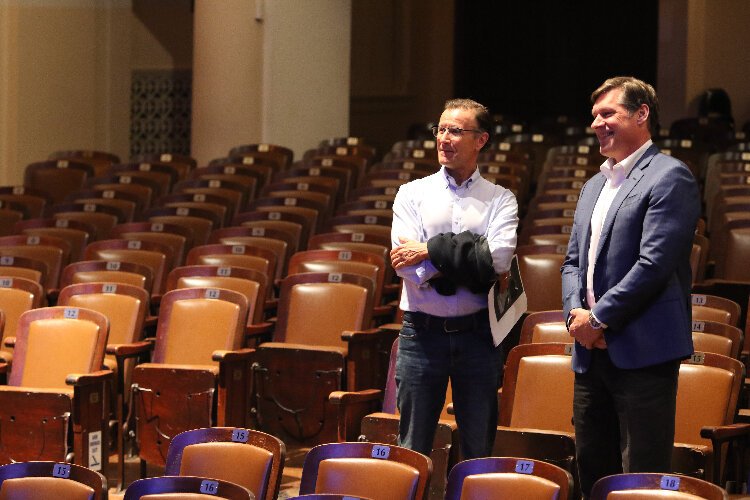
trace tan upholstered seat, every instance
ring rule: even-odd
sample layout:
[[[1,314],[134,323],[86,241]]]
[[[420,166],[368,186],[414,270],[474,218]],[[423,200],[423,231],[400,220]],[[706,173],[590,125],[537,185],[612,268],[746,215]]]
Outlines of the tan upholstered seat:
[[[723,489],[711,483],[697,478],[679,475],[668,475],[656,473],[633,473],[608,476],[597,481],[592,488],[590,499],[595,500],[615,499],[620,500],[645,500],[658,499],[691,500],[697,499],[724,500],[728,497]]]
[[[151,241],[120,239],[113,239],[93,242],[85,248],[84,256],[88,260],[100,260],[122,262],[130,262],[148,267],[152,271],[153,279],[152,294],[161,293],[165,284],[167,275],[174,265],[174,255],[172,249],[166,245]]]
[[[332,405],[328,401],[329,394],[336,390],[356,390],[384,386],[388,359],[380,353],[387,353],[396,333],[377,330],[368,330],[372,316],[373,282],[369,278],[345,273],[301,273],[282,279],[274,341],[258,345],[254,367],[256,412],[260,429],[283,438],[313,444],[335,440],[337,424]],[[293,413],[287,408],[296,408]]]
[[[73,283],[104,282],[123,283],[144,288],[151,294],[153,286],[153,273],[150,267],[131,262],[99,260],[73,262],[64,268],[60,281],[60,286],[64,287]]]
[[[258,271],[272,280],[276,273],[277,263],[277,255],[271,250],[264,248],[242,245],[208,244],[194,247],[188,254],[186,261],[186,265],[209,265],[227,267],[240,267]]]
[[[30,460],[65,460],[68,452],[68,433],[72,434],[74,463],[105,470],[108,454],[100,451],[99,456],[88,448],[90,435],[106,428],[104,421],[105,384],[111,377],[111,371],[101,371],[108,328],[107,318],[99,312],[82,308],[52,307],[29,310],[21,315],[17,329],[13,364],[7,386],[0,386],[0,420],[4,423],[0,443],[0,462]],[[39,427],[39,420],[45,421],[46,425]],[[69,417],[59,418],[67,413]]]
[[[291,255],[297,251],[298,238],[285,231],[275,228],[236,226],[232,226],[213,231],[210,237],[209,243],[216,243],[232,245],[241,245],[254,246],[271,250],[276,256],[276,271],[273,277],[274,280],[279,280],[286,276],[288,263]]]
[[[24,186],[46,192],[53,203],[61,203],[67,195],[82,188],[86,180],[94,175],[94,170],[89,164],[72,160],[62,159],[34,163],[27,165],[24,171]]]
[[[738,323],[741,310],[739,304],[728,299],[718,296],[695,293],[691,295],[692,305],[692,316],[693,320],[704,320],[725,323],[734,326],[739,326]]]
[[[3,341],[7,337],[15,337],[17,332],[17,328],[20,317],[26,311],[40,307],[43,303],[44,297],[43,291],[41,285],[33,281],[24,278],[0,276],[0,308],[4,313],[5,325],[1,337]],[[0,356],[7,361],[12,361],[12,352],[2,343],[0,346]]]
[[[451,470],[445,500],[474,500],[494,498],[517,498],[547,500],[567,500],[572,497],[573,479],[570,473],[561,468],[545,462],[531,459],[502,457],[490,457],[462,461]]]
[[[168,292],[162,297],[152,362],[138,365],[134,368],[133,381],[140,458],[145,462],[164,464],[169,444],[173,436],[185,430],[216,425],[232,425],[246,428],[249,361],[252,350],[241,349],[247,317],[247,300],[242,294],[226,289],[200,288],[186,288]],[[211,409],[215,398],[217,405],[216,410]]]
[[[124,477],[124,415],[130,402],[129,393],[125,388],[129,387],[134,363],[133,354],[123,345],[136,343],[142,339],[144,324],[149,307],[149,293],[141,287],[119,283],[83,283],[69,285],[61,290],[58,299],[58,305],[73,307],[83,307],[103,313],[109,319],[110,327],[105,365],[116,374],[116,382],[113,386],[116,406],[115,410],[117,426],[118,461],[121,488]]]
[[[538,246],[526,245],[517,247],[516,251],[521,276],[527,296],[529,312],[555,310],[560,308],[562,293],[562,280],[560,271],[567,249],[565,245],[558,245]]]
[[[124,496],[124,500],[207,500],[219,498],[231,500],[255,500],[255,496],[247,489],[239,485],[218,479],[192,476],[160,476],[137,480],[129,485]]]
[[[524,457],[545,461],[559,466],[572,473],[575,469],[575,451],[573,427],[571,422],[574,374],[571,367],[572,344],[552,343],[519,344],[508,353],[500,403],[499,423],[492,455]]]
[[[720,451],[719,446],[729,440],[730,446],[737,437],[745,439],[750,430],[750,424],[733,424],[739,392],[743,379],[743,366],[739,361],[719,354],[696,352],[691,358],[682,362],[679,373],[675,435],[675,446],[672,459],[672,471],[693,475],[722,485],[727,472],[724,467],[725,453]],[[733,431],[727,435],[728,428]]]
[[[180,475],[212,477],[236,483],[249,489],[259,500],[273,500],[278,495],[285,455],[285,444],[280,440],[272,436],[255,430],[224,427],[215,427],[187,431],[175,436],[170,446],[164,475]],[[240,462],[243,466],[237,467]]]
[[[0,256],[9,256],[35,259],[44,262],[46,266],[46,279],[43,285],[47,291],[57,287],[61,270],[69,261],[71,249],[70,244],[63,239],[51,236],[21,235],[10,236],[0,237]]]
[[[552,310],[550,311],[540,311],[529,314],[524,320],[519,343],[523,344],[532,343],[547,343],[554,342],[571,343],[573,339],[567,330],[562,310]]]
[[[428,492],[426,487],[430,478],[432,466],[429,458],[416,452],[404,448],[368,443],[359,443],[346,442],[319,445],[310,450],[305,460],[300,487],[300,494],[315,493],[335,493],[371,497],[377,500],[398,499],[426,499]]]
[[[18,462],[0,467],[0,499],[7,500],[40,499],[54,498],[76,500],[99,500],[107,497],[107,479],[100,473],[84,467],[72,464],[49,462]]]
[[[224,288],[238,292],[244,295],[248,302],[248,325],[258,324],[262,322],[264,310],[264,302],[269,293],[269,280],[267,276],[259,271],[241,267],[202,265],[192,265],[179,267],[171,271],[167,280],[167,290],[204,287],[209,288]]]

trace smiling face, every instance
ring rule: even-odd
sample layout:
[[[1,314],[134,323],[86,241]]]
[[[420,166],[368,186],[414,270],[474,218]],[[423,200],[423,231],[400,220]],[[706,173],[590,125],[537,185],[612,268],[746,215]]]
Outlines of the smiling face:
[[[489,138],[489,134],[485,132],[473,132],[465,131],[457,137],[453,137],[447,132],[437,135],[438,157],[440,164],[444,165],[452,177],[460,184],[470,177],[476,167],[478,154]],[[475,130],[479,128],[474,111],[461,108],[452,108],[444,110],[440,118],[439,127],[444,128],[454,127],[466,130]]]
[[[600,146],[600,153],[604,156],[611,158],[618,162],[622,161],[644,144],[650,137],[648,126],[649,107],[644,104],[631,113],[622,103],[622,97],[623,89],[615,88],[599,96],[592,109],[592,115],[594,119],[591,125],[597,136]]]

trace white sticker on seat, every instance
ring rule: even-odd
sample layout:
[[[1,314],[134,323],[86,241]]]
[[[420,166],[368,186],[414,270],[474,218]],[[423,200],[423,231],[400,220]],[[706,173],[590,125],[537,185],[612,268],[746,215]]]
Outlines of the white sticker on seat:
[[[388,459],[390,452],[390,447],[382,445],[373,445],[371,453],[371,457],[378,459]]]
[[[664,475],[666,476],[662,476],[660,483],[660,488],[666,490],[670,490],[675,491],[679,490],[680,482],[680,478],[676,476],[670,476]]]
[[[233,429],[231,438],[233,442],[239,442],[246,443],[249,437],[249,433],[246,429],[236,428],[238,429]]]
[[[70,464],[57,463],[53,465],[52,474],[53,477],[67,479],[70,477],[71,468]]]
[[[202,481],[199,489],[200,493],[211,495],[217,495],[218,493],[219,485],[218,481],[208,480],[207,479]]]
[[[517,460],[515,466],[515,472],[522,474],[532,474],[534,470],[534,462],[526,460]]]

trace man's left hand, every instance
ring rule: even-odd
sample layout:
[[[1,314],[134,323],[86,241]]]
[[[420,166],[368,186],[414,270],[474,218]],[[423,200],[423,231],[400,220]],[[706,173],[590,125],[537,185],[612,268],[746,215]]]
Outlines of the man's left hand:
[[[400,245],[391,250],[390,254],[392,267],[396,269],[406,266],[415,265],[429,257],[426,243],[422,243],[399,236]]]

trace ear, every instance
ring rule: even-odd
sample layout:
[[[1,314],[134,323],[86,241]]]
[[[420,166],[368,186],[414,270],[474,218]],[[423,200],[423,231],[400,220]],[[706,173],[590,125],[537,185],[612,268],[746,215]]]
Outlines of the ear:
[[[477,142],[477,151],[481,151],[481,150],[488,141],[489,139],[489,135],[487,132],[483,132],[480,136]]]
[[[647,104],[642,104],[636,112],[637,116],[637,124],[640,125],[648,124],[649,114],[650,116],[650,110]]]

